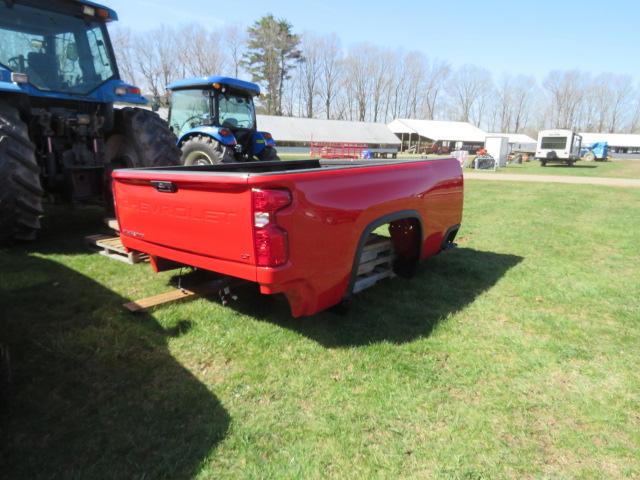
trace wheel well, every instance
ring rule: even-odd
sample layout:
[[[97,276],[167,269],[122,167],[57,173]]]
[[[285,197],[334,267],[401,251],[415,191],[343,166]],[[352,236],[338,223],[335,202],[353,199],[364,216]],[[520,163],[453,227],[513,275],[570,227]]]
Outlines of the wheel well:
[[[381,228],[387,226],[394,256],[393,269],[395,274],[404,277],[413,276],[418,264],[424,237],[424,230],[421,217],[417,211],[407,210],[393,213],[382,217],[370,223],[364,230],[358,242],[353,261],[349,285],[345,297],[351,296],[356,279],[362,253],[368,241],[374,235],[384,235],[384,231],[376,233]]]

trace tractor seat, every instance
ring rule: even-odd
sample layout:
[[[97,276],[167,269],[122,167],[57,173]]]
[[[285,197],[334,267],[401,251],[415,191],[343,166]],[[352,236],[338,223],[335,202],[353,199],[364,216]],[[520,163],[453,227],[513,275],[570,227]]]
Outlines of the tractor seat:
[[[56,88],[59,83],[59,78],[57,62],[56,58],[48,54],[36,52],[29,52],[27,58],[27,65],[26,72],[31,83],[37,87],[52,89]]]

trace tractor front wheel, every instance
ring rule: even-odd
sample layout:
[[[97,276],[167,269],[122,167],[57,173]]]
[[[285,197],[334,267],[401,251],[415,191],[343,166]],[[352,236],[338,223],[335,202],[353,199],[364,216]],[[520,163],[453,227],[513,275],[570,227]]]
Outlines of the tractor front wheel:
[[[182,144],[182,163],[189,166],[198,165],[211,165],[225,163],[231,163],[235,161],[235,157],[231,147],[224,145],[210,137],[202,135],[198,135],[190,138]]]
[[[35,158],[35,146],[29,137],[27,125],[21,120],[18,110],[4,102],[0,102],[0,242],[12,240],[28,241],[34,239],[40,227],[40,217],[43,213],[42,204],[43,191],[40,180],[40,169]]]

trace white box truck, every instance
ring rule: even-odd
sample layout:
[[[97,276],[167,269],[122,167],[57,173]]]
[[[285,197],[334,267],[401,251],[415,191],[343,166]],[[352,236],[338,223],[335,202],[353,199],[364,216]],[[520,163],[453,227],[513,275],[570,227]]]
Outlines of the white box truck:
[[[582,137],[571,130],[543,130],[539,132],[535,156],[540,162],[543,167],[548,163],[564,163],[570,166],[580,159],[580,153]]]

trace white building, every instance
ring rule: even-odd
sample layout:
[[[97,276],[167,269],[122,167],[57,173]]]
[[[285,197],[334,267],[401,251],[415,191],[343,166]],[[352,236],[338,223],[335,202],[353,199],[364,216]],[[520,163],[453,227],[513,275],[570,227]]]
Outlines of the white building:
[[[343,143],[366,144],[372,152],[396,154],[400,147],[400,141],[389,129],[385,124],[368,122],[358,122],[334,120],[315,119],[292,117],[257,115],[257,122],[258,130],[270,132],[276,141],[278,151],[293,153],[308,153],[311,142],[330,143]]]
[[[581,133],[583,146],[589,144],[600,142],[607,142],[609,147],[609,154],[616,158],[625,158],[640,159],[640,134],[599,133]]]
[[[508,138],[509,153],[518,152],[535,153],[537,144],[536,140],[525,134],[517,133],[488,133],[487,136],[496,137],[494,136],[504,137]]]
[[[450,150],[466,150],[472,153],[483,146],[487,133],[467,122],[427,120],[403,119],[397,119],[388,124],[389,129],[399,137],[402,143],[402,151],[412,151],[423,152],[427,146],[435,145],[448,148]]]

